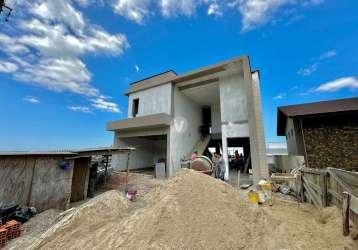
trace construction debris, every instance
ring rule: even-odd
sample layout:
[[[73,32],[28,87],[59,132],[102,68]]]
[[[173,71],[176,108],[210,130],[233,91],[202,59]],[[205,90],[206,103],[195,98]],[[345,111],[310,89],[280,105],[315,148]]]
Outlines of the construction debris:
[[[191,170],[178,172],[176,177],[159,186],[144,196],[145,206],[137,208],[118,191],[109,191],[76,208],[71,209],[64,214],[62,219],[50,228],[26,249],[149,249],[211,249],[215,248],[228,249],[356,249],[353,241],[348,237],[343,238],[337,224],[340,220],[339,210],[332,210],[322,223],[313,219],[321,213],[307,203],[299,206],[293,203],[276,200],[274,207],[253,205],[248,201],[247,197],[227,184],[211,177]]]

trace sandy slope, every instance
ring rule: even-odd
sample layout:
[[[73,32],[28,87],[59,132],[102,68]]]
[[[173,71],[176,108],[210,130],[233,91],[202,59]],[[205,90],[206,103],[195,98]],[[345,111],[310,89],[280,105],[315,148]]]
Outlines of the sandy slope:
[[[211,177],[191,171],[182,171],[164,185],[157,187],[144,197],[146,205],[135,210],[121,194],[115,191],[107,192],[72,210],[58,223],[41,236],[29,249],[177,249],[345,249],[355,249],[351,239],[341,236],[340,219],[338,211],[332,207],[322,212],[316,210],[308,204],[300,205],[276,200],[273,207],[257,207],[249,203],[246,197],[230,186]]]

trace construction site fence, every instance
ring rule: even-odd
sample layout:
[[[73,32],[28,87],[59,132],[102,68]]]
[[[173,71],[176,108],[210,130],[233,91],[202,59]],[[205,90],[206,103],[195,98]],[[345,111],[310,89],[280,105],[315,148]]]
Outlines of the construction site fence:
[[[335,168],[320,169],[306,168],[302,168],[300,171],[301,173],[299,194],[301,201],[305,202],[305,201],[313,203],[317,207],[335,206],[341,209],[343,217],[347,217],[346,220],[351,220],[354,225],[358,226],[358,172],[353,172]],[[343,227],[347,227],[347,225],[343,225]],[[347,232],[343,233],[347,235]]]

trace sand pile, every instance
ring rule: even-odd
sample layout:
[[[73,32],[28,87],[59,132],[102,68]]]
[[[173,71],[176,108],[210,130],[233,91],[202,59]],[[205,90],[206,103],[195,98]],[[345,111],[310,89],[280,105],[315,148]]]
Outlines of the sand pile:
[[[145,206],[134,210],[128,202],[117,191],[110,191],[71,211],[57,224],[51,228],[34,244],[29,248],[34,249],[345,249],[351,249],[347,238],[343,238],[332,211],[320,222],[313,218],[320,214],[308,206],[299,207],[295,204],[278,202],[272,207],[257,207],[249,203],[247,198],[227,184],[202,174],[191,171],[182,171],[164,185],[158,187],[144,197]]]
[[[62,219],[50,228],[36,241],[28,249],[90,249],[94,246],[109,233],[112,233],[111,230],[126,214],[128,207],[128,201],[123,195],[116,191],[109,191],[96,197],[76,208],[69,209],[61,215]]]

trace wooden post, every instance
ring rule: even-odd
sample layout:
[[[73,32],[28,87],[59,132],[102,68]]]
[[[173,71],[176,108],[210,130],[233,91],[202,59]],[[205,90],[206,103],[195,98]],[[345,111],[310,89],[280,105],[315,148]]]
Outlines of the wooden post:
[[[348,236],[349,234],[349,220],[350,202],[350,194],[347,192],[343,192],[342,195],[343,199],[342,210],[343,228],[343,234],[344,236]]]
[[[128,152],[127,162],[127,166],[126,181],[126,188],[128,191],[128,185],[129,171],[129,166],[130,156],[130,152]]]
[[[321,192],[322,206],[325,207],[328,205],[328,201],[327,188],[327,181],[326,174],[327,176],[326,172],[320,174],[320,186]]]
[[[241,172],[239,168],[238,173],[237,181],[238,183],[238,189],[240,189],[240,172]]]
[[[302,171],[299,177],[300,179],[300,196],[301,202],[305,202],[304,186],[303,184],[304,180],[303,182],[303,177],[304,173]]]
[[[108,166],[109,160],[109,156],[107,153],[106,158],[105,169],[104,184],[104,188],[106,188],[107,180],[107,176]]]

